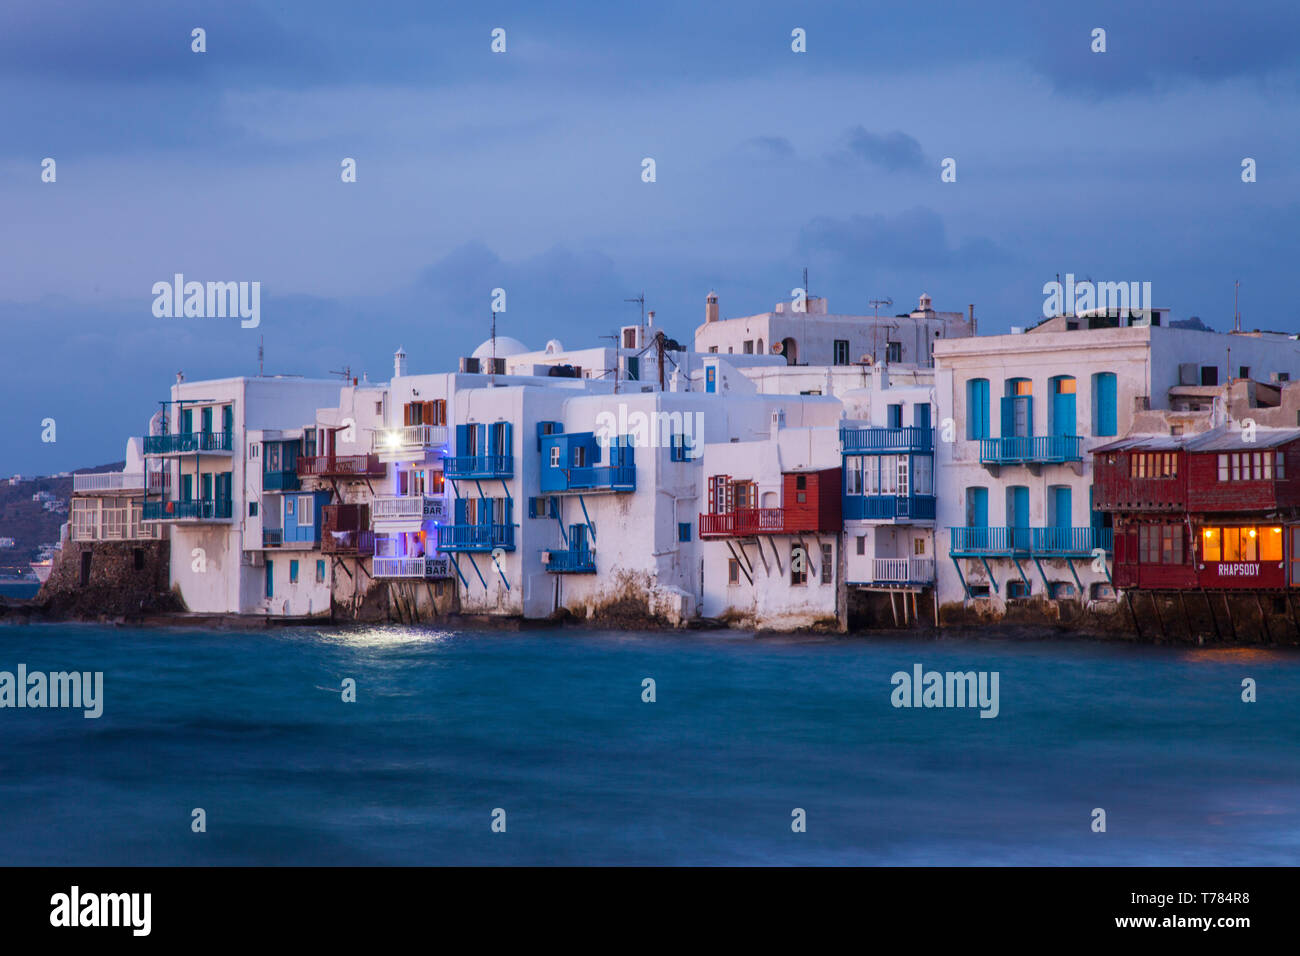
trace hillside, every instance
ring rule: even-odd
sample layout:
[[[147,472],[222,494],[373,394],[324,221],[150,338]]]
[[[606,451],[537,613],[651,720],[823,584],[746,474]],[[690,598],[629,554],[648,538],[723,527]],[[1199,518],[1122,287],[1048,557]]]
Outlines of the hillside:
[[[11,537],[15,539],[15,547],[0,549],[0,576],[9,576],[28,569],[28,564],[36,558],[41,545],[58,543],[61,525],[69,519],[67,512],[57,513],[45,510],[41,501],[33,501],[33,495],[47,491],[66,504],[71,496],[73,481],[71,476],[61,477],[41,477],[23,480],[11,485],[8,479],[0,479],[0,538]],[[77,470],[82,473],[120,470],[124,465],[124,461]]]

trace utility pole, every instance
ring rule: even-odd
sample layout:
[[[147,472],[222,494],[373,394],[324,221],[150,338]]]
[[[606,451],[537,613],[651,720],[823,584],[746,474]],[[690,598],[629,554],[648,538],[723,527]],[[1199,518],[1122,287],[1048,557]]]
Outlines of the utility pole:
[[[1233,332],[1241,332],[1241,319],[1238,304],[1240,280],[1235,280],[1234,285],[1234,309]]]
[[[264,373],[264,335],[259,335],[258,358],[258,377],[263,377]]]
[[[664,368],[665,352],[665,337],[662,330],[658,330],[655,337],[657,356],[657,363],[660,391],[663,392],[665,385],[665,372]]]
[[[493,387],[495,383],[496,351],[496,318],[497,314],[494,309],[492,313],[490,338],[491,340],[491,355],[489,373],[489,386]]]

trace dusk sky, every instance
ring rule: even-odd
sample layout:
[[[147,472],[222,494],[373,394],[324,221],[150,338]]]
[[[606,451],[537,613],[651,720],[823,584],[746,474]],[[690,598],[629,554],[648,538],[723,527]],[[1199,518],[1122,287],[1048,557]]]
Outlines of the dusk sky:
[[[394,3],[7,0],[0,9],[0,236],[6,413],[0,421],[0,473],[46,473],[118,460],[183,369],[188,380],[256,373],[258,337],[265,336],[266,372],[322,377],[345,366],[385,381],[401,344],[415,373],[448,370],[488,335],[492,288],[508,290],[498,330],[539,348],[552,336],[575,348],[636,320],[638,291],[670,335],[689,343],[713,288],[725,318],[768,310],[800,284],[803,267],[834,312],[870,313],[869,299],[890,297],[905,312],[924,290],[942,311],[975,305],[982,333],[1033,324],[1054,274],[1152,283],[1155,305],[1226,330],[1239,278],[1244,326],[1300,332],[1300,307],[1291,292],[1300,208],[1300,4],[1175,2],[826,4]],[[197,280],[261,282],[261,328],[241,329],[238,319],[154,317],[152,287],[178,273]],[[340,181],[344,157],[357,160],[357,183]],[[41,443],[42,419],[56,419],[57,442]],[[793,28],[807,31],[807,53],[791,52]],[[940,163],[955,158],[957,182],[940,182]],[[206,29],[206,53],[191,52],[193,28]],[[1106,53],[1091,52],[1093,28],[1106,29]],[[1256,160],[1258,182],[1242,183],[1244,157]],[[57,181],[41,182],[43,158],[57,161]],[[495,27],[506,30],[506,53],[490,51]],[[644,157],[655,159],[657,182],[641,181]]]

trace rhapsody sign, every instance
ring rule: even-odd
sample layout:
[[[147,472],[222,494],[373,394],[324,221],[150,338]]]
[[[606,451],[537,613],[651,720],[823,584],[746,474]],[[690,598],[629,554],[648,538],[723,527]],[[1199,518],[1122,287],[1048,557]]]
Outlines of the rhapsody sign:
[[[1260,565],[1256,563],[1236,562],[1232,563],[1223,562],[1218,564],[1218,573],[1220,577],[1239,577],[1260,576]]]

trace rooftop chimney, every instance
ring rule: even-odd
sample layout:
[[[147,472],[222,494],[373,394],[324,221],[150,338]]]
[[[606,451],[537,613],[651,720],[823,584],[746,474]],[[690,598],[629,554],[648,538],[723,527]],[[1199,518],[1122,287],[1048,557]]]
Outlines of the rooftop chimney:
[[[719,320],[718,298],[716,292],[711,291],[706,298],[706,323],[711,323]]]
[[[407,355],[402,347],[396,351],[394,358],[394,377],[402,377],[406,375],[407,365],[406,361]]]

